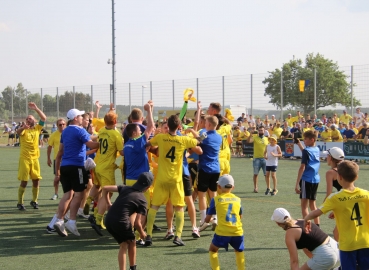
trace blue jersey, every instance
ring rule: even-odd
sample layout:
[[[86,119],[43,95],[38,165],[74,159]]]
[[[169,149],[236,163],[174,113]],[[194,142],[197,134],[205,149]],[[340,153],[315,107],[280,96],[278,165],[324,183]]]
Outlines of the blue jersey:
[[[85,143],[90,141],[90,135],[84,128],[74,125],[70,125],[63,130],[60,141],[63,145],[64,152],[62,157],[61,166],[66,166],[70,165],[77,166],[84,166],[84,162],[86,158],[86,147]]]
[[[201,143],[201,147],[203,151],[203,154],[199,156],[199,166],[204,172],[209,173],[220,173],[220,169],[219,158],[218,159],[221,143],[222,145],[222,136],[218,134],[215,130],[210,130],[212,131],[207,131],[207,138],[204,139]]]
[[[129,137],[127,134],[126,130],[124,130],[123,134],[124,144],[129,141],[130,138]],[[142,134],[145,132],[146,128],[147,127],[139,123],[134,123],[132,124],[136,124],[138,125],[140,129]]]
[[[123,152],[124,150],[124,161],[126,165],[126,179],[137,180],[139,175],[144,172],[149,172],[149,168],[148,157],[145,146],[147,141],[144,133],[142,136],[136,139],[129,139],[124,145]]]
[[[305,169],[302,175],[302,180],[312,183],[319,183],[320,181],[319,171],[320,165],[320,151],[318,147],[314,146],[315,147],[306,147],[302,152],[302,159],[301,164],[305,164]]]

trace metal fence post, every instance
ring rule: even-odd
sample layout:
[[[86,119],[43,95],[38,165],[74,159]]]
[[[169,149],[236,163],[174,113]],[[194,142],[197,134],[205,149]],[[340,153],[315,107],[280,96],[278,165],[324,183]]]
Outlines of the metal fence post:
[[[93,85],[91,85],[91,111],[93,111]]]
[[[26,97],[26,118],[28,115],[28,91],[29,90],[25,89]]]
[[[172,87],[173,101],[173,110],[175,110],[175,89],[174,80],[172,80]]]
[[[132,111],[131,106],[131,83],[129,83],[129,110],[131,114],[131,109]]]
[[[12,124],[14,121],[14,114],[13,101],[14,97],[13,99],[14,91],[14,89],[12,89],[11,94],[11,110],[12,114],[11,119]]]
[[[152,100],[152,81],[150,81],[150,100]]]
[[[199,80],[200,79],[196,78],[196,89],[197,97],[197,101],[199,101]]]
[[[282,124],[283,120],[283,106],[284,108],[283,103],[283,68],[282,66],[281,73],[281,84],[280,82],[281,86],[280,84],[281,92],[281,112],[280,121]]]
[[[73,108],[75,108],[76,107],[75,102],[75,86],[73,86]]]
[[[41,97],[41,111],[44,111],[43,104],[43,90],[42,87],[40,91]]]
[[[224,116],[225,108],[225,78],[226,77],[222,76],[222,113]]]
[[[317,115],[317,96],[316,81],[317,81],[316,74],[316,68],[314,68],[314,115]]]
[[[354,68],[355,67],[351,66],[351,86],[350,84],[351,90],[351,113],[352,117],[354,113],[353,98],[353,87],[354,79],[353,81],[354,72]]]
[[[251,103],[250,106],[250,111],[249,115],[253,115],[253,74],[251,74],[250,79],[250,94],[251,92],[250,103]]]
[[[57,117],[59,119],[60,112],[58,111],[60,111],[59,104],[59,90],[57,86],[56,88],[56,103]]]

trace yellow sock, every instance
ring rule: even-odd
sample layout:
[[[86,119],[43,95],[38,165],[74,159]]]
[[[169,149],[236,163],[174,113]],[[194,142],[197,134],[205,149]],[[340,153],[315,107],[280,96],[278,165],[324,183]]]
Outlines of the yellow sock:
[[[93,197],[91,196],[89,196],[86,201],[86,204],[89,205],[90,205],[93,199]]]
[[[98,213],[97,212],[96,219],[96,223],[97,225],[101,225],[103,217],[103,215],[102,215]]]
[[[104,223],[104,214],[101,220],[100,227],[101,225],[102,229],[106,229],[106,227]]]
[[[140,235],[138,231],[136,229],[135,234],[135,240],[139,240],[140,239]]]
[[[220,268],[218,256],[218,252],[213,252],[209,251],[209,256],[211,268],[213,270],[220,270]]]
[[[19,185],[18,194],[18,204],[23,204],[24,192],[25,194],[25,188],[24,188],[20,186]]]
[[[37,202],[39,193],[39,187],[32,187],[32,191],[33,197],[32,201]]]
[[[157,210],[155,210],[151,208],[150,208],[148,212],[147,221],[147,225],[146,227],[147,231],[147,235],[148,235],[152,236],[153,224],[154,226],[155,218],[156,218]]]
[[[245,261],[244,252],[239,252],[235,251],[236,257],[237,270],[244,270],[245,268]]]
[[[182,211],[176,211],[175,214],[176,233],[176,237],[177,235],[180,239],[183,230],[184,224],[184,212]]]
[[[94,217],[97,218],[98,213],[98,209],[96,206],[94,209]]]

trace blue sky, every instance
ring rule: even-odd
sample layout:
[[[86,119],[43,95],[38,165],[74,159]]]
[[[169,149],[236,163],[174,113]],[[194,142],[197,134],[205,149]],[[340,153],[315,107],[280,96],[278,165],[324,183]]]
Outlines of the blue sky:
[[[279,67],[293,57],[304,58],[309,52],[320,53],[336,62],[343,67],[354,65],[369,64],[369,37],[368,33],[369,17],[369,0],[266,0],[262,1],[230,0],[142,0],[128,1],[116,0],[116,27],[117,83],[166,80],[263,73]],[[106,84],[111,82],[111,66],[106,63],[111,56],[111,1],[105,0],[65,0],[61,1],[31,0],[2,0],[0,11],[0,88],[4,89],[8,85],[16,86],[20,81],[28,88],[79,85]]]

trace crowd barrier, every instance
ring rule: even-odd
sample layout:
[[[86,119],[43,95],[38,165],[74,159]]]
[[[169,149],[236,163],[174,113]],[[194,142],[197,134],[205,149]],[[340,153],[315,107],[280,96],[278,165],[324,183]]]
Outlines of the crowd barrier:
[[[362,141],[350,140],[346,142],[327,142],[317,141],[316,146],[320,149],[320,153],[321,157],[326,157],[322,152],[333,147],[338,147],[344,150],[346,160],[347,159],[369,160],[369,145],[364,145]],[[293,139],[289,140],[282,140],[278,141],[278,145],[280,146],[282,153],[284,157],[301,157],[302,153],[297,145],[293,143]],[[249,156],[253,156],[253,143],[247,143],[247,141],[243,141],[242,148],[245,155]],[[304,145],[302,140],[301,143]]]

